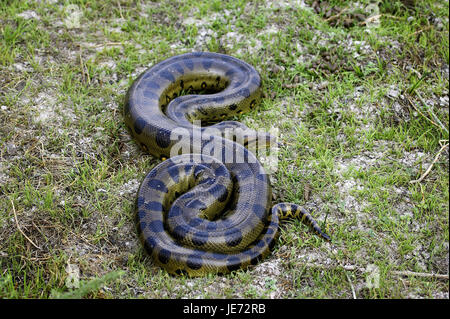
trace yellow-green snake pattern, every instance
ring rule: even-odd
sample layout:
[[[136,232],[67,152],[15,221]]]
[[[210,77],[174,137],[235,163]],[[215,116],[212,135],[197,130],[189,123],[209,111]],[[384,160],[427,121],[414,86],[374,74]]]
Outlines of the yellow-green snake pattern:
[[[203,275],[210,273],[225,273],[257,263],[269,253],[277,238],[280,218],[299,217],[324,239],[330,240],[309,214],[296,204],[282,203],[272,206],[272,196],[268,176],[254,154],[245,147],[256,141],[255,137],[247,127],[239,122],[222,120],[255,108],[261,98],[261,80],[257,71],[247,63],[227,55],[205,52],[197,52],[174,56],[155,65],[143,73],[134,81],[127,94],[124,109],[125,122],[135,139],[145,151],[164,160],[150,171],[139,188],[136,206],[138,231],[146,249],[156,263],[172,274]],[[224,135],[230,128],[240,137],[233,141]],[[217,123],[206,127],[193,125],[194,120],[204,123]],[[266,143],[272,138],[267,134],[261,143]],[[182,94],[203,91],[210,94]]]

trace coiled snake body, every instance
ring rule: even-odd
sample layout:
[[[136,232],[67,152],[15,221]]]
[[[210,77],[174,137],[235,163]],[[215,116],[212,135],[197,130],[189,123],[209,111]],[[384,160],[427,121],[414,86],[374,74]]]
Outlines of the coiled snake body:
[[[132,134],[144,150],[165,160],[150,171],[141,184],[137,199],[137,221],[139,235],[146,249],[156,263],[172,274],[203,275],[210,272],[224,273],[256,264],[269,253],[277,237],[280,218],[299,217],[324,239],[329,240],[309,214],[296,204],[280,203],[272,207],[270,184],[262,166],[254,154],[245,147],[257,141],[246,126],[236,121],[224,121],[205,127],[193,126],[193,121],[216,122],[252,109],[259,103],[261,91],[261,81],[258,72],[250,65],[238,59],[223,54],[199,52],[179,55],[160,62],[143,73],[134,82],[127,93],[124,111],[125,122]],[[239,143],[224,137],[224,133],[231,128],[238,137]],[[181,95],[201,90],[211,94],[195,95]],[[264,135],[262,144],[272,140],[269,135]]]

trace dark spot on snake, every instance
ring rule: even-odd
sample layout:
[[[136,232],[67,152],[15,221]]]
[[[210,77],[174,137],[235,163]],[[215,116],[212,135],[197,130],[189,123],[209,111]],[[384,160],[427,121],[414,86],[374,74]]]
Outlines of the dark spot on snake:
[[[184,165],[185,173],[187,174],[189,173],[193,166],[193,164],[186,164]]]
[[[158,254],[158,258],[161,263],[163,264],[167,264],[169,261],[171,256],[171,252],[169,250],[165,249],[161,249]]]
[[[261,181],[266,182],[267,182],[267,174],[263,173],[258,173],[260,174],[256,174],[256,178]]]
[[[160,87],[158,83],[151,81],[146,83],[147,88],[155,89],[159,89]]]
[[[146,124],[146,122],[143,118],[139,117],[138,117],[134,123],[134,130],[137,134],[141,134]]]
[[[211,194],[220,202],[225,202],[228,197],[228,191],[225,186],[221,185],[222,184],[217,184],[208,191]]]
[[[194,209],[203,210],[207,208],[206,204],[202,202],[202,201],[198,199],[194,199],[186,203],[186,207],[188,207]]]
[[[254,98],[250,103],[250,108],[253,109],[254,108],[256,104],[256,100]]]
[[[184,89],[184,81],[182,80],[180,80],[180,85],[181,89]]]
[[[150,230],[156,233],[163,232],[164,230],[164,226],[162,221],[160,220],[157,220],[150,222],[148,226]]]
[[[171,233],[174,239],[179,241],[185,238],[187,234],[187,231],[185,227],[181,226],[176,226]]]
[[[254,245],[256,246],[254,247],[263,248],[265,246],[265,242],[262,240],[258,240]]]
[[[167,193],[168,191],[167,187],[165,185],[161,180],[155,179],[151,179],[148,183],[148,187],[152,189],[154,189],[163,192]]]
[[[166,103],[169,104],[171,100],[170,96],[166,95]]]
[[[137,206],[139,209],[141,205],[142,206],[144,203],[145,205],[145,198],[142,196],[138,196],[137,199],[136,204],[137,202]]]
[[[236,110],[238,106],[236,105],[238,104],[231,104],[229,107],[230,110]]]
[[[232,247],[234,247],[240,244],[242,240],[242,234],[240,230],[236,228],[225,232],[225,239],[227,246]]]
[[[200,247],[204,245],[208,240],[208,233],[206,232],[197,232],[192,235],[192,243],[196,246]]]
[[[194,65],[193,61],[189,59],[186,59],[182,62],[184,62],[185,66],[191,70],[193,70],[194,66]]]
[[[156,241],[152,238],[145,238],[144,243],[144,247],[149,254],[152,254],[153,250],[156,246]]]
[[[225,166],[220,165],[222,166],[220,166],[216,169],[214,173],[216,177],[217,176],[228,176],[228,172],[226,168],[225,167]]]
[[[179,172],[178,167],[172,167],[167,170],[167,171],[171,177],[174,182],[178,183],[179,179]],[[176,197],[178,197],[177,195]]]
[[[181,269],[176,269],[175,272],[176,275],[183,276],[187,276],[188,274],[189,273],[185,270]]]
[[[239,269],[241,266],[241,262],[239,258],[235,256],[232,256],[227,259],[227,268],[230,272]]]
[[[235,72],[235,70],[230,68],[225,74],[226,77],[231,77]]]
[[[157,212],[161,212],[163,211],[163,207],[161,203],[156,201],[153,201],[146,204],[145,203],[145,208],[149,210]]]
[[[244,97],[249,97],[250,95],[250,90],[246,88],[244,88],[240,90],[239,93],[241,95]]]
[[[147,223],[142,221],[139,223],[139,228],[138,228],[141,232],[147,227]]]
[[[213,231],[217,229],[217,224],[218,223],[214,222],[209,221],[206,226],[206,230],[211,231]]]
[[[216,97],[212,100],[216,103],[219,104],[220,104],[224,102],[225,98],[226,97],[220,96]]]
[[[191,219],[188,224],[191,227],[196,227],[202,223],[203,223],[203,219],[197,217],[192,219]]]
[[[159,95],[155,94],[153,91],[149,90],[144,90],[143,94],[144,96],[145,97],[151,99],[157,100],[159,99]]]
[[[205,89],[207,86],[206,82],[203,81],[201,84],[201,89]]]
[[[168,215],[168,218],[176,217],[181,215],[182,213],[182,211],[180,207],[175,205],[171,207]]]
[[[173,66],[176,70],[178,73],[183,74],[184,74],[184,70],[182,66],[181,65],[177,63],[178,64],[173,65]]]
[[[176,81],[175,80],[174,76],[173,75],[173,74],[166,70],[164,70],[160,72],[160,76],[172,82]]]
[[[213,61],[210,59],[204,59],[202,62],[202,64],[205,69],[209,69],[212,65]]]
[[[258,204],[254,204],[252,208],[253,213],[260,219],[263,219],[264,215],[265,217],[266,210],[263,206]]]
[[[171,131],[163,128],[162,128],[160,129],[159,129],[156,135],[156,143],[159,147],[163,148],[167,148],[170,144],[170,139]]]
[[[202,267],[203,261],[201,257],[195,254],[189,256],[186,262],[187,266],[191,269],[196,270],[200,269]]]

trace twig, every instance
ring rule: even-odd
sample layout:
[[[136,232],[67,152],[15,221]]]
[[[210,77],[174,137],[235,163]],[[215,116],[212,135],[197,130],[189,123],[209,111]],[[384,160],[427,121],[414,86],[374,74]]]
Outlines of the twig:
[[[82,72],[82,80],[84,83],[85,84],[86,79],[86,75],[85,71],[84,66],[82,55],[82,48],[80,44],[79,50],[80,48],[79,56],[81,72]]]
[[[446,280],[450,279],[448,274],[425,273],[421,272],[403,271],[391,271],[390,274],[401,276],[414,276],[426,278],[432,278]],[[368,271],[364,268],[353,265],[324,265],[318,264],[306,263],[305,266],[309,268],[313,268],[326,269],[326,270],[338,268],[340,267],[347,271],[359,271],[364,273]]]
[[[404,18],[395,16],[393,15],[386,14],[382,14],[383,16],[393,19],[400,20],[404,20]]]
[[[426,108],[428,112],[429,113],[430,113],[434,120],[435,121],[439,124],[440,128],[442,128],[448,135],[449,131],[448,130],[442,123],[433,111],[432,108],[427,105],[419,93],[420,92],[415,92],[415,93],[419,99]]]
[[[365,20],[360,22],[359,25],[363,25],[373,21],[374,20],[375,20],[381,17],[382,15],[383,14],[379,14],[377,15],[376,15],[369,17]]]
[[[349,8],[344,8],[344,9],[340,11],[340,12],[335,15],[328,17],[330,18],[325,19],[326,22],[332,21],[338,18],[345,12],[349,10]]]
[[[10,199],[12,206],[15,220],[17,229],[18,229],[21,234],[36,248],[40,250],[42,249],[34,243],[21,229],[19,225],[17,216],[15,208],[13,201],[13,200]]]
[[[418,113],[432,124],[439,128],[439,125],[434,122],[421,112],[415,105],[408,96],[407,99],[410,104]]]
[[[118,46],[123,44],[120,42],[108,42],[106,43],[98,44],[93,46],[94,48],[98,48],[108,46]]]
[[[419,179],[410,181],[410,184],[417,183],[421,182],[429,173],[431,170],[433,166],[437,161],[440,155],[445,148],[449,146],[449,143],[443,145],[435,157],[433,161],[424,173]]]
[[[120,1],[117,1],[118,7],[119,7],[119,11],[121,18],[125,20],[124,16],[123,18],[122,9],[120,3]]]
[[[414,276],[428,278],[444,279],[448,280],[449,278],[448,274],[441,274],[427,273],[423,273],[408,271],[392,271],[392,274],[404,276]]]
[[[345,274],[350,285],[352,293],[353,299],[357,299],[354,287],[346,271]]]
[[[432,28],[432,25],[428,25],[430,26],[427,26],[424,28],[414,32],[415,33],[410,34],[410,36],[414,36],[418,34],[431,28]]]
[[[301,83],[297,83],[289,84],[291,83],[286,83],[282,85],[282,87],[290,89],[291,88],[296,88],[302,85]]]

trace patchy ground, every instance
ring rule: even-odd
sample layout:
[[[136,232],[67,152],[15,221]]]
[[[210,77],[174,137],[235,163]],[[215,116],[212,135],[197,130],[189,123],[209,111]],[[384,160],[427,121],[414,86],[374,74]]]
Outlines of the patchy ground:
[[[448,298],[449,236],[448,146],[449,100],[448,1],[226,1],[78,1],[76,5],[57,0],[21,2],[5,1],[0,6],[0,298],[88,297],[101,298]],[[282,143],[275,172],[271,174],[275,202],[290,201],[306,206],[331,236],[334,244],[324,243],[298,221],[286,222],[273,254],[254,268],[226,275],[197,278],[172,277],[153,265],[137,238],[133,208],[137,189],[146,172],[159,162],[139,149],[124,126],[121,110],[125,94],[134,79],[149,66],[172,55],[199,50],[219,52],[239,57],[255,66],[263,78],[265,96],[259,109],[239,119],[259,130],[277,129]]]

